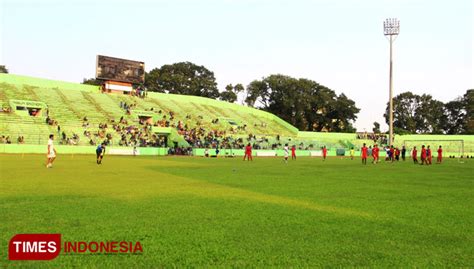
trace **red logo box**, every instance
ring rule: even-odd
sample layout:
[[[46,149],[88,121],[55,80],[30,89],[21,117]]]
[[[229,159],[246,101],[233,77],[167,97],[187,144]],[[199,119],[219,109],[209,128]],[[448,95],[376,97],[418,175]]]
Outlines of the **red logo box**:
[[[17,234],[10,240],[9,245],[8,252],[9,256],[9,260],[51,260],[55,258],[59,255],[61,248],[61,234]]]

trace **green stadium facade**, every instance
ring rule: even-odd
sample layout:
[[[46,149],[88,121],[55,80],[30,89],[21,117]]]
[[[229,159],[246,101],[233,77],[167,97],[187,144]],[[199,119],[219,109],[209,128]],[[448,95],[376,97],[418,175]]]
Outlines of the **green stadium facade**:
[[[318,155],[319,148],[326,145],[329,149],[329,155],[336,155],[337,149],[341,153],[353,147],[357,149],[364,143],[371,145],[374,141],[366,139],[359,139],[355,133],[332,133],[300,131],[289,123],[270,113],[246,106],[201,97],[149,92],[145,98],[141,98],[124,94],[112,94],[102,93],[99,86],[88,85],[8,74],[0,74],[0,134],[1,140],[0,153],[44,153],[49,134],[56,134],[59,153],[78,154],[94,153],[95,145],[106,139],[110,145],[109,152],[117,154],[166,155],[169,148],[179,147],[186,148],[192,147],[193,155],[203,155],[206,148],[214,148],[216,144],[199,141],[197,147],[194,139],[191,145],[187,130],[191,129],[198,130],[210,140],[219,142],[222,155],[243,155],[242,146],[248,143],[259,145],[254,154],[269,155],[282,155],[283,144],[295,145],[298,149],[298,156]],[[410,147],[418,141],[420,146],[425,141],[431,144],[434,151],[441,144],[447,153],[455,155],[474,153],[474,136],[460,135],[407,135],[395,137],[395,145],[402,147],[403,143]],[[134,137],[128,126],[133,126],[149,144],[145,147],[138,146],[135,151],[125,136]]]

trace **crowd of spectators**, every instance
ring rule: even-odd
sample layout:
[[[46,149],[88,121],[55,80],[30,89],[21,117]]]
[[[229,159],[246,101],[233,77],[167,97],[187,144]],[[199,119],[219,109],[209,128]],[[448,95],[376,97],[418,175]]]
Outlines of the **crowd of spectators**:
[[[60,141],[59,139],[59,144],[64,145],[78,145],[80,141],[80,138],[78,134],[74,133],[71,133],[73,134],[69,136],[67,135],[66,134],[64,130],[61,134]]]
[[[144,87],[142,86],[138,86],[137,88],[132,91],[131,90],[131,94],[132,96],[136,96],[141,98],[145,98],[147,94],[147,93]]]
[[[11,107],[4,106],[1,111],[1,112],[6,113],[11,113],[12,111]]]
[[[8,136],[2,135],[0,138],[0,144],[11,144],[11,141],[10,136]]]
[[[129,124],[125,117],[126,115],[130,115],[132,109],[136,108],[137,104],[129,104],[125,102],[120,102],[119,105],[125,112],[117,123],[113,118],[108,122],[98,123],[96,131],[85,115],[82,120],[83,135],[89,145],[96,145],[103,142],[107,145],[148,147],[167,147],[169,144],[165,135],[159,135],[152,132],[152,126],[163,127],[170,127],[176,129],[178,133],[184,137],[185,141],[189,143],[190,148],[216,148],[214,147],[241,149],[245,147],[246,144],[251,143],[254,149],[276,148],[282,145],[278,143],[270,144],[267,138],[263,137],[258,138],[254,135],[250,134],[246,138],[241,136],[246,132],[247,125],[232,126],[226,130],[223,129],[218,118],[213,119],[206,125],[201,114],[193,121],[193,116],[187,113],[185,122],[180,120],[176,121],[174,112],[170,110],[166,112],[152,108],[144,110],[152,111],[161,116],[159,120],[152,122],[140,119],[134,124]],[[59,139],[59,144],[66,145],[78,145],[81,141],[80,136],[74,132],[67,132],[59,125],[58,121],[51,118],[48,110],[46,113],[45,123],[51,126],[56,126]],[[173,154],[184,155],[191,154],[190,150],[186,148],[181,148],[177,147],[172,147]],[[11,143],[10,137],[2,137],[2,143]],[[21,144],[25,142],[24,137],[19,135],[17,142]],[[192,122],[195,127],[189,127]]]
[[[125,102],[120,101],[120,108],[124,109],[127,115],[130,115],[131,108],[132,109],[136,107],[136,104],[128,104]]]
[[[375,142],[373,143],[386,144],[388,143],[388,139],[386,134],[378,133],[359,132],[358,132],[357,135],[357,139],[362,139],[371,140]]]
[[[198,115],[194,120],[191,114],[185,115],[185,120],[175,120],[175,113],[171,110],[167,112],[150,108],[145,111],[153,111],[160,117],[155,122],[139,119],[137,125],[129,124],[123,115],[118,122],[111,120],[112,128],[120,138],[117,144],[120,146],[161,147],[165,147],[169,145],[166,136],[159,136],[151,132],[152,126],[161,127],[170,127],[176,130],[192,148],[215,148],[219,147],[225,149],[243,149],[246,145],[250,143],[254,149],[274,149],[282,147],[287,141],[280,141],[280,135],[271,138],[264,136],[258,137],[252,134],[246,134],[247,126],[246,124],[225,128],[220,124],[220,120],[217,118],[210,120],[210,124],[206,124],[202,115]],[[107,123],[101,123],[97,134],[98,140],[103,140],[107,144],[112,143],[112,137],[107,136],[111,133],[107,133],[108,128]],[[188,148],[180,148],[177,146],[172,147],[172,154],[183,155],[191,154]],[[129,114],[131,109],[136,107],[136,104],[128,104],[120,101],[119,106]],[[296,146],[301,149],[312,149],[313,145],[306,145],[300,143]],[[266,123],[260,123],[259,127],[266,127]]]
[[[141,122],[137,125],[133,124],[129,125],[127,120],[122,116],[117,123],[113,118],[107,123],[99,123],[96,131],[91,132],[89,129],[89,124],[82,126],[86,126],[83,133],[89,140],[89,145],[95,145],[98,143],[104,143],[107,145],[130,146],[145,147],[165,147],[167,142],[166,137],[160,136],[151,132],[151,124]],[[114,141],[114,137],[119,137],[118,141]]]
[[[55,120],[49,117],[49,115],[48,115],[45,120],[45,123],[51,126],[56,126],[58,125],[58,121]]]
[[[56,127],[60,145],[79,145],[82,138],[86,144],[95,145],[102,143],[115,146],[152,147],[166,147],[171,146],[171,154],[182,155],[192,154],[192,148],[211,148],[234,149],[243,149],[249,142],[254,149],[274,149],[282,147],[287,141],[280,141],[280,136],[258,136],[247,133],[247,124],[231,124],[227,127],[219,118],[209,119],[207,123],[202,115],[193,116],[188,113],[184,119],[177,120],[174,112],[170,110],[166,111],[150,108],[144,110],[153,112],[159,119],[154,121],[149,119],[157,117],[141,118],[128,122],[130,111],[138,106],[134,103],[119,102],[119,107],[125,111],[118,121],[111,119],[106,122],[96,123],[89,122],[87,116],[83,117],[81,125],[83,129],[81,136],[67,128],[61,128],[58,122],[50,117],[47,110],[46,124]],[[152,132],[153,126],[160,127],[170,127],[176,130],[191,147],[187,148],[179,147],[175,141],[168,141],[167,136]],[[300,143],[298,147],[302,149],[307,149],[313,146]],[[266,127],[266,123],[253,124],[257,127]],[[18,143],[24,143],[24,136],[18,137]],[[7,138],[3,137],[1,143],[6,143]]]
[[[190,156],[193,154],[193,150],[192,147],[182,147],[177,146],[173,147],[170,147],[168,150],[168,155],[183,155]]]

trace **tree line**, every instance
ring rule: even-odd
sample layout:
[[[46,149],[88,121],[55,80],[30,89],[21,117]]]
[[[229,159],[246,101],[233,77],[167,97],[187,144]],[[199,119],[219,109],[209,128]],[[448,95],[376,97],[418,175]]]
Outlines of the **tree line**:
[[[464,95],[446,103],[437,100],[428,94],[417,95],[409,91],[402,93],[393,98],[393,102],[394,120],[393,124],[395,133],[402,134],[413,134],[417,133],[424,134],[474,134],[474,89],[469,89]],[[389,119],[389,105],[388,102],[384,116],[388,125]]]
[[[199,66],[189,62],[182,62],[156,68],[147,73],[145,86],[151,91],[200,96],[212,98],[235,103],[239,94],[244,94],[243,102],[247,105],[270,112],[289,122],[300,130],[315,131],[344,132],[356,132],[353,123],[357,118],[357,114],[360,110],[352,99],[343,94],[336,95],[335,91],[312,80],[277,74],[255,80],[245,87],[241,84],[227,85],[224,91],[219,92],[213,72],[203,66]],[[465,95],[449,102],[444,103],[435,99],[429,94],[418,95],[411,92],[404,92],[394,98],[394,132],[398,134],[474,134],[473,116],[474,112],[474,90],[468,90]],[[380,123],[374,122],[373,132],[380,133]],[[388,102],[384,116],[388,125]]]
[[[214,73],[203,66],[199,66],[189,62],[182,62],[156,68],[147,73],[145,77],[145,85],[149,91],[200,96],[236,103],[239,94],[243,94],[244,103],[250,106],[270,112],[289,122],[300,130],[340,132],[354,132],[353,122],[357,119],[357,113],[361,110],[355,106],[355,102],[343,94],[338,95],[332,90],[309,79],[299,79],[279,74],[272,75],[252,81],[246,88],[241,83],[234,85],[230,84],[226,86],[224,91],[219,92]]]

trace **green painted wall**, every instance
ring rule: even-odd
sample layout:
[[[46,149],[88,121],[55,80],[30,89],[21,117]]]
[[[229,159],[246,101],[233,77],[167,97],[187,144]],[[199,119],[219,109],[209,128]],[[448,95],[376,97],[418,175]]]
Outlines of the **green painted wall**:
[[[21,145],[15,144],[0,144],[0,153],[15,154],[46,154],[47,149],[46,145],[31,145],[25,144]],[[96,146],[79,146],[57,145],[55,147],[59,155],[64,154],[68,155],[79,154],[95,154]],[[167,155],[168,148],[156,148],[146,147],[144,148],[138,147],[139,155],[146,156],[160,156]],[[225,156],[226,154],[240,157],[244,156],[244,150],[240,149],[235,149],[231,150],[227,149],[221,149],[219,155],[220,156]],[[296,155],[300,157],[310,156],[310,151],[304,150],[297,150]],[[197,148],[199,149],[193,149],[193,154],[196,156],[204,156],[205,149]],[[129,150],[132,148],[122,147],[107,147],[107,152],[113,149],[120,150]],[[251,155],[256,156],[258,152],[272,152],[272,150],[253,150]],[[459,152],[455,153],[449,152],[444,153],[445,158],[450,155],[459,156]],[[276,151],[278,157],[284,156],[284,152],[281,148]],[[336,156],[336,150],[328,150],[328,156]],[[209,149],[209,155],[215,155],[215,149]],[[360,158],[360,151],[355,151],[355,157]],[[380,150],[380,157],[385,157],[385,152]],[[407,158],[411,158],[409,150],[407,153]],[[349,151],[345,151],[345,156],[349,156]],[[434,156],[436,156],[437,152],[434,152]]]
[[[47,145],[33,145],[25,144],[21,145],[15,144],[0,144],[0,153],[20,153],[46,154],[47,149]],[[96,146],[75,146],[59,145],[55,145],[55,148],[58,154],[58,155],[65,154],[95,154]],[[167,148],[152,148],[148,147],[146,148],[137,148],[141,155],[166,155],[168,150]],[[132,148],[118,147],[107,147],[106,153],[112,149],[122,150],[125,149],[130,149]]]

